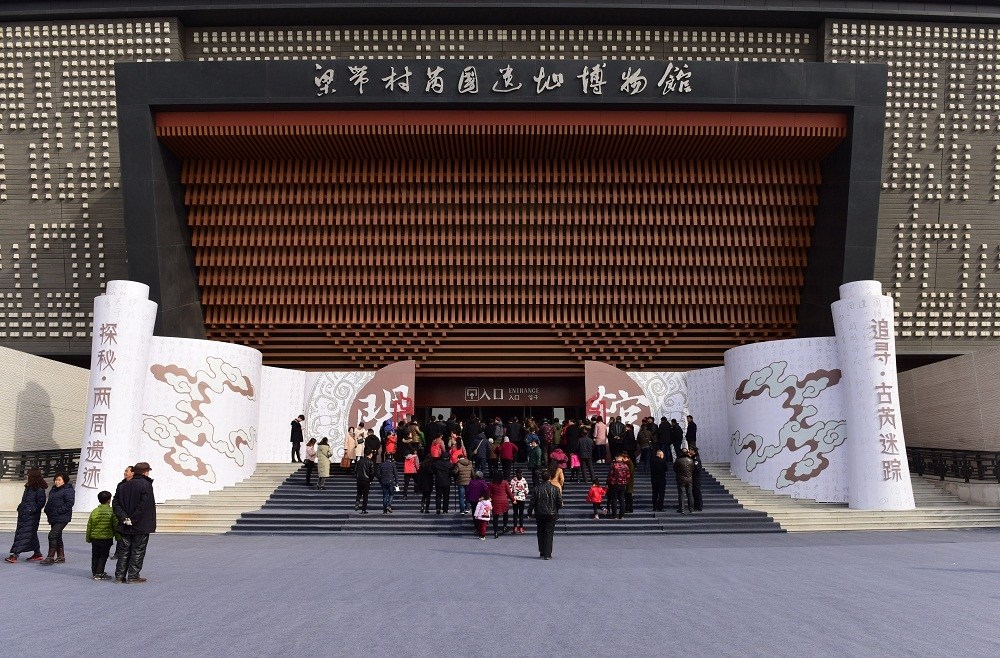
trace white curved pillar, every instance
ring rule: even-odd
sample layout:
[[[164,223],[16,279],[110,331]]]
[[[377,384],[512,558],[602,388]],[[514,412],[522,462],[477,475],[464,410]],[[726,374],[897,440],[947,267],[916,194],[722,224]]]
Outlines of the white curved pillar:
[[[857,281],[840,286],[841,299],[832,305],[840,362],[846,385],[846,407],[849,435],[847,443],[849,506],[856,509],[875,510],[909,510],[915,507],[907,460],[899,401],[899,388],[897,379],[894,334],[894,307],[892,298],[882,294],[881,284],[876,281]]]
[[[97,493],[103,489],[114,493],[125,467],[133,463],[136,440],[139,430],[146,370],[156,315],[157,304],[148,299],[149,286],[131,281],[109,281],[104,294],[95,298],[90,379],[88,390],[88,401],[79,471],[76,481],[76,510],[88,511],[97,505]]]

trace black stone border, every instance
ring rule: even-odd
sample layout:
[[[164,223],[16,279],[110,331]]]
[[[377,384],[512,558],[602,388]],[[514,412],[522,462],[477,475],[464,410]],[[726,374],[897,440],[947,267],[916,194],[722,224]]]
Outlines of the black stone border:
[[[850,126],[848,136],[822,164],[823,178],[799,315],[799,336],[833,335],[830,304],[839,298],[838,286],[845,282],[873,278],[881,175],[887,68],[880,64],[773,63],[751,62],[690,62],[691,93],[663,96],[654,88],[637,97],[617,93],[617,72],[630,65],[662,70],[668,63],[648,61],[607,61],[608,93],[598,97],[560,88],[558,95],[460,95],[451,84],[442,95],[388,93],[373,73],[365,95],[351,95],[347,80],[337,79],[337,93],[318,97],[313,83],[317,62],[297,61],[117,63],[116,68],[117,108],[129,278],[149,284],[152,299],[159,304],[156,330],[159,335],[204,338],[205,331],[190,236],[186,221],[179,160],[155,137],[154,116],[155,111],[370,109],[528,109],[766,111],[844,111]],[[550,70],[577,68],[602,62],[559,60],[402,60],[338,61],[335,66],[410,67],[416,72],[439,65],[451,73],[470,65],[493,71],[509,64],[519,72],[545,65]],[[413,90],[423,90],[423,76],[415,76]]]
[[[483,24],[500,27],[513,25],[547,27],[608,25],[666,27],[733,27],[750,28],[777,27],[817,28],[823,20],[839,19],[968,22],[989,22],[1000,18],[1000,9],[993,0],[786,0],[566,0],[366,0],[71,0],[5,0],[0,6],[0,20],[19,21],[112,18],[177,18],[187,27],[350,25],[394,26]]]

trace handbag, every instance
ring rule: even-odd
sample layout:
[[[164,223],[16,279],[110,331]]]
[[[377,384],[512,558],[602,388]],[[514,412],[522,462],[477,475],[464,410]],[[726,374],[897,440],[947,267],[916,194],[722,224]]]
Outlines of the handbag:
[[[340,465],[342,469],[349,469],[350,467],[351,461],[349,457],[345,455],[341,460]]]
[[[579,468],[581,465],[579,458],[576,454],[572,454],[570,460],[570,468]]]

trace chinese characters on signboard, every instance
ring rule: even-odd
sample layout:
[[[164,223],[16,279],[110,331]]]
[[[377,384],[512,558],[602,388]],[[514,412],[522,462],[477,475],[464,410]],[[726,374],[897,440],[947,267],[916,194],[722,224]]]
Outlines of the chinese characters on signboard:
[[[646,93],[660,97],[690,93],[692,89],[692,74],[687,64],[674,63],[633,62],[624,70],[610,74],[607,62],[581,64],[548,61],[543,64],[533,63],[514,64],[501,62],[468,64],[453,72],[438,63],[411,69],[411,65],[387,62],[383,64],[355,62],[338,70],[336,65],[315,64],[314,89],[317,98],[337,94],[363,96],[368,85],[381,83],[383,89],[391,94],[407,95],[411,93],[441,95],[451,88],[459,96],[495,96],[515,95],[519,91],[538,97],[573,84],[580,95],[602,97],[615,94],[634,97]],[[338,90],[337,79],[341,75],[348,81]]]
[[[901,467],[899,441],[897,437],[898,427],[898,407],[893,386],[883,379],[876,385],[874,390],[879,428],[879,441],[883,458],[881,462],[881,476],[883,481],[901,481],[903,477]],[[881,364],[880,375],[884,378],[893,356],[890,350],[891,340],[889,322],[884,319],[872,319],[869,324],[871,333],[870,337],[874,344],[873,359]]]
[[[598,416],[606,420],[611,417],[621,417],[622,423],[636,425],[639,421],[641,416],[649,415],[649,399],[644,395],[631,394],[624,390],[608,392],[604,386],[599,386],[598,391],[595,395],[588,398],[586,402],[586,416]]]
[[[112,385],[103,385],[92,388],[93,399],[92,410],[89,422],[89,435],[82,458],[80,482],[82,487],[90,489],[99,489],[104,461],[104,450],[112,404]],[[100,349],[97,354],[97,370],[101,377],[101,382],[107,382],[108,377],[113,374],[116,361],[115,351],[118,343],[118,323],[106,323],[99,326]]]
[[[541,389],[537,387],[501,387],[467,386],[465,390],[465,401],[470,403],[497,402],[506,401],[523,403],[539,401],[541,394]]]
[[[383,387],[381,401],[377,394],[373,393],[357,399],[354,404],[354,413],[356,424],[371,428],[378,428],[387,420],[392,420],[394,424],[398,424],[414,413],[414,400],[409,394],[409,386],[404,384],[395,387],[391,390]]]

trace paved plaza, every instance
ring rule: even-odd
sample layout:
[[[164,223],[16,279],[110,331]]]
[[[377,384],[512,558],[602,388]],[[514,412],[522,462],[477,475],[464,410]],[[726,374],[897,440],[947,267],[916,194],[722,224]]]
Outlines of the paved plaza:
[[[114,585],[89,579],[89,550],[79,535],[68,536],[68,564],[46,568],[31,564],[3,565],[3,654],[20,656],[55,648],[61,656],[182,655],[294,656],[299,655],[645,655],[766,656],[997,655],[1000,651],[995,631],[1000,618],[1000,531],[974,531],[682,537],[556,537],[553,561],[540,561],[532,535],[483,541],[456,537],[435,538],[152,536],[144,575],[151,580],[145,585]]]

